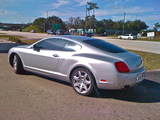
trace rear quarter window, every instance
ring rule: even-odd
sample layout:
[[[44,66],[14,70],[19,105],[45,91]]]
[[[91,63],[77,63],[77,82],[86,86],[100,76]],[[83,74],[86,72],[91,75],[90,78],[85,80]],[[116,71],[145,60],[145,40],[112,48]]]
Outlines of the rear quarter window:
[[[126,50],[113,44],[103,41],[103,40],[94,39],[92,40],[84,40],[83,42],[94,47],[99,49],[105,51],[112,53],[119,53],[126,52]]]

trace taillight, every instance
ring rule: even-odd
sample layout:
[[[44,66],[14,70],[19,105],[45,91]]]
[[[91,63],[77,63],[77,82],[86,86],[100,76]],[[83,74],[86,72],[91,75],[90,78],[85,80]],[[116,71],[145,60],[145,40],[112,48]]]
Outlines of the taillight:
[[[118,72],[122,73],[126,73],[131,71],[130,70],[127,65],[123,62],[116,62],[115,65],[118,71]]]

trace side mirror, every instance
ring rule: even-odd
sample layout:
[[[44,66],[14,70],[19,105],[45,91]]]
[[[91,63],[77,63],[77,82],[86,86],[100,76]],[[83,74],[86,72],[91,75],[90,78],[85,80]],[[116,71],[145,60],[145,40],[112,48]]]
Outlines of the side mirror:
[[[34,51],[39,51],[39,47],[35,44],[36,45],[32,45],[34,46],[32,47]]]
[[[32,47],[34,51],[38,51],[39,53],[40,49],[42,49],[44,48],[40,46],[36,46],[38,45],[36,44],[34,45],[32,46],[34,47]]]
[[[36,50],[36,45],[33,45],[32,49],[33,47],[33,50]]]

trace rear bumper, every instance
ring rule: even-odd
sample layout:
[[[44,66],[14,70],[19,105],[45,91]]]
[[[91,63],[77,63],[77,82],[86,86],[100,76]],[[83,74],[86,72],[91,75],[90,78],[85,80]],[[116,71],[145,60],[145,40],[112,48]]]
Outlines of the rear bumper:
[[[111,77],[114,79],[112,80],[107,81],[105,82],[101,82],[100,79],[97,83],[97,87],[100,89],[124,89],[132,87],[138,84],[142,81],[144,80],[145,74],[146,69],[144,68],[143,68],[140,70],[135,72],[127,73],[117,73],[115,78],[115,76],[112,77],[113,76],[109,76]],[[105,79],[107,80],[107,78]]]

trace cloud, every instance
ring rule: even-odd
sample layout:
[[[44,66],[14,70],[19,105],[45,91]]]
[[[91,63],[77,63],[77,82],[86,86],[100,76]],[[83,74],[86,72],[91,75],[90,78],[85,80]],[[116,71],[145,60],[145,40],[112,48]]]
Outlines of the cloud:
[[[87,4],[87,2],[91,2],[93,0],[73,0],[79,3],[78,6],[82,6]]]
[[[63,11],[59,11],[53,10],[55,11],[48,11],[48,15],[49,16],[57,16],[63,20],[63,21],[67,21],[69,17],[81,17],[83,19],[85,15],[85,13],[83,12],[78,12],[78,15],[77,12],[74,10],[65,10],[65,12]],[[48,16],[46,15],[47,13],[45,12],[42,13],[44,18],[45,17]]]
[[[147,12],[151,12],[154,10],[152,8],[148,8],[144,9],[146,8],[136,7],[131,7],[121,8],[123,7],[119,8],[117,6],[117,9],[113,9],[115,8],[108,10],[102,9],[104,10],[101,9],[96,11],[96,16],[101,16],[116,15],[122,15],[125,11],[126,13],[127,14],[134,14],[139,13],[137,14]]]
[[[54,3],[52,4],[54,9],[61,7],[61,6],[69,4],[69,1],[63,0],[57,0],[57,3]]]
[[[106,2],[106,3],[105,7],[108,8],[115,8],[115,9],[125,5],[128,3],[129,3],[134,0],[115,0],[113,1],[109,0],[105,0]]]

